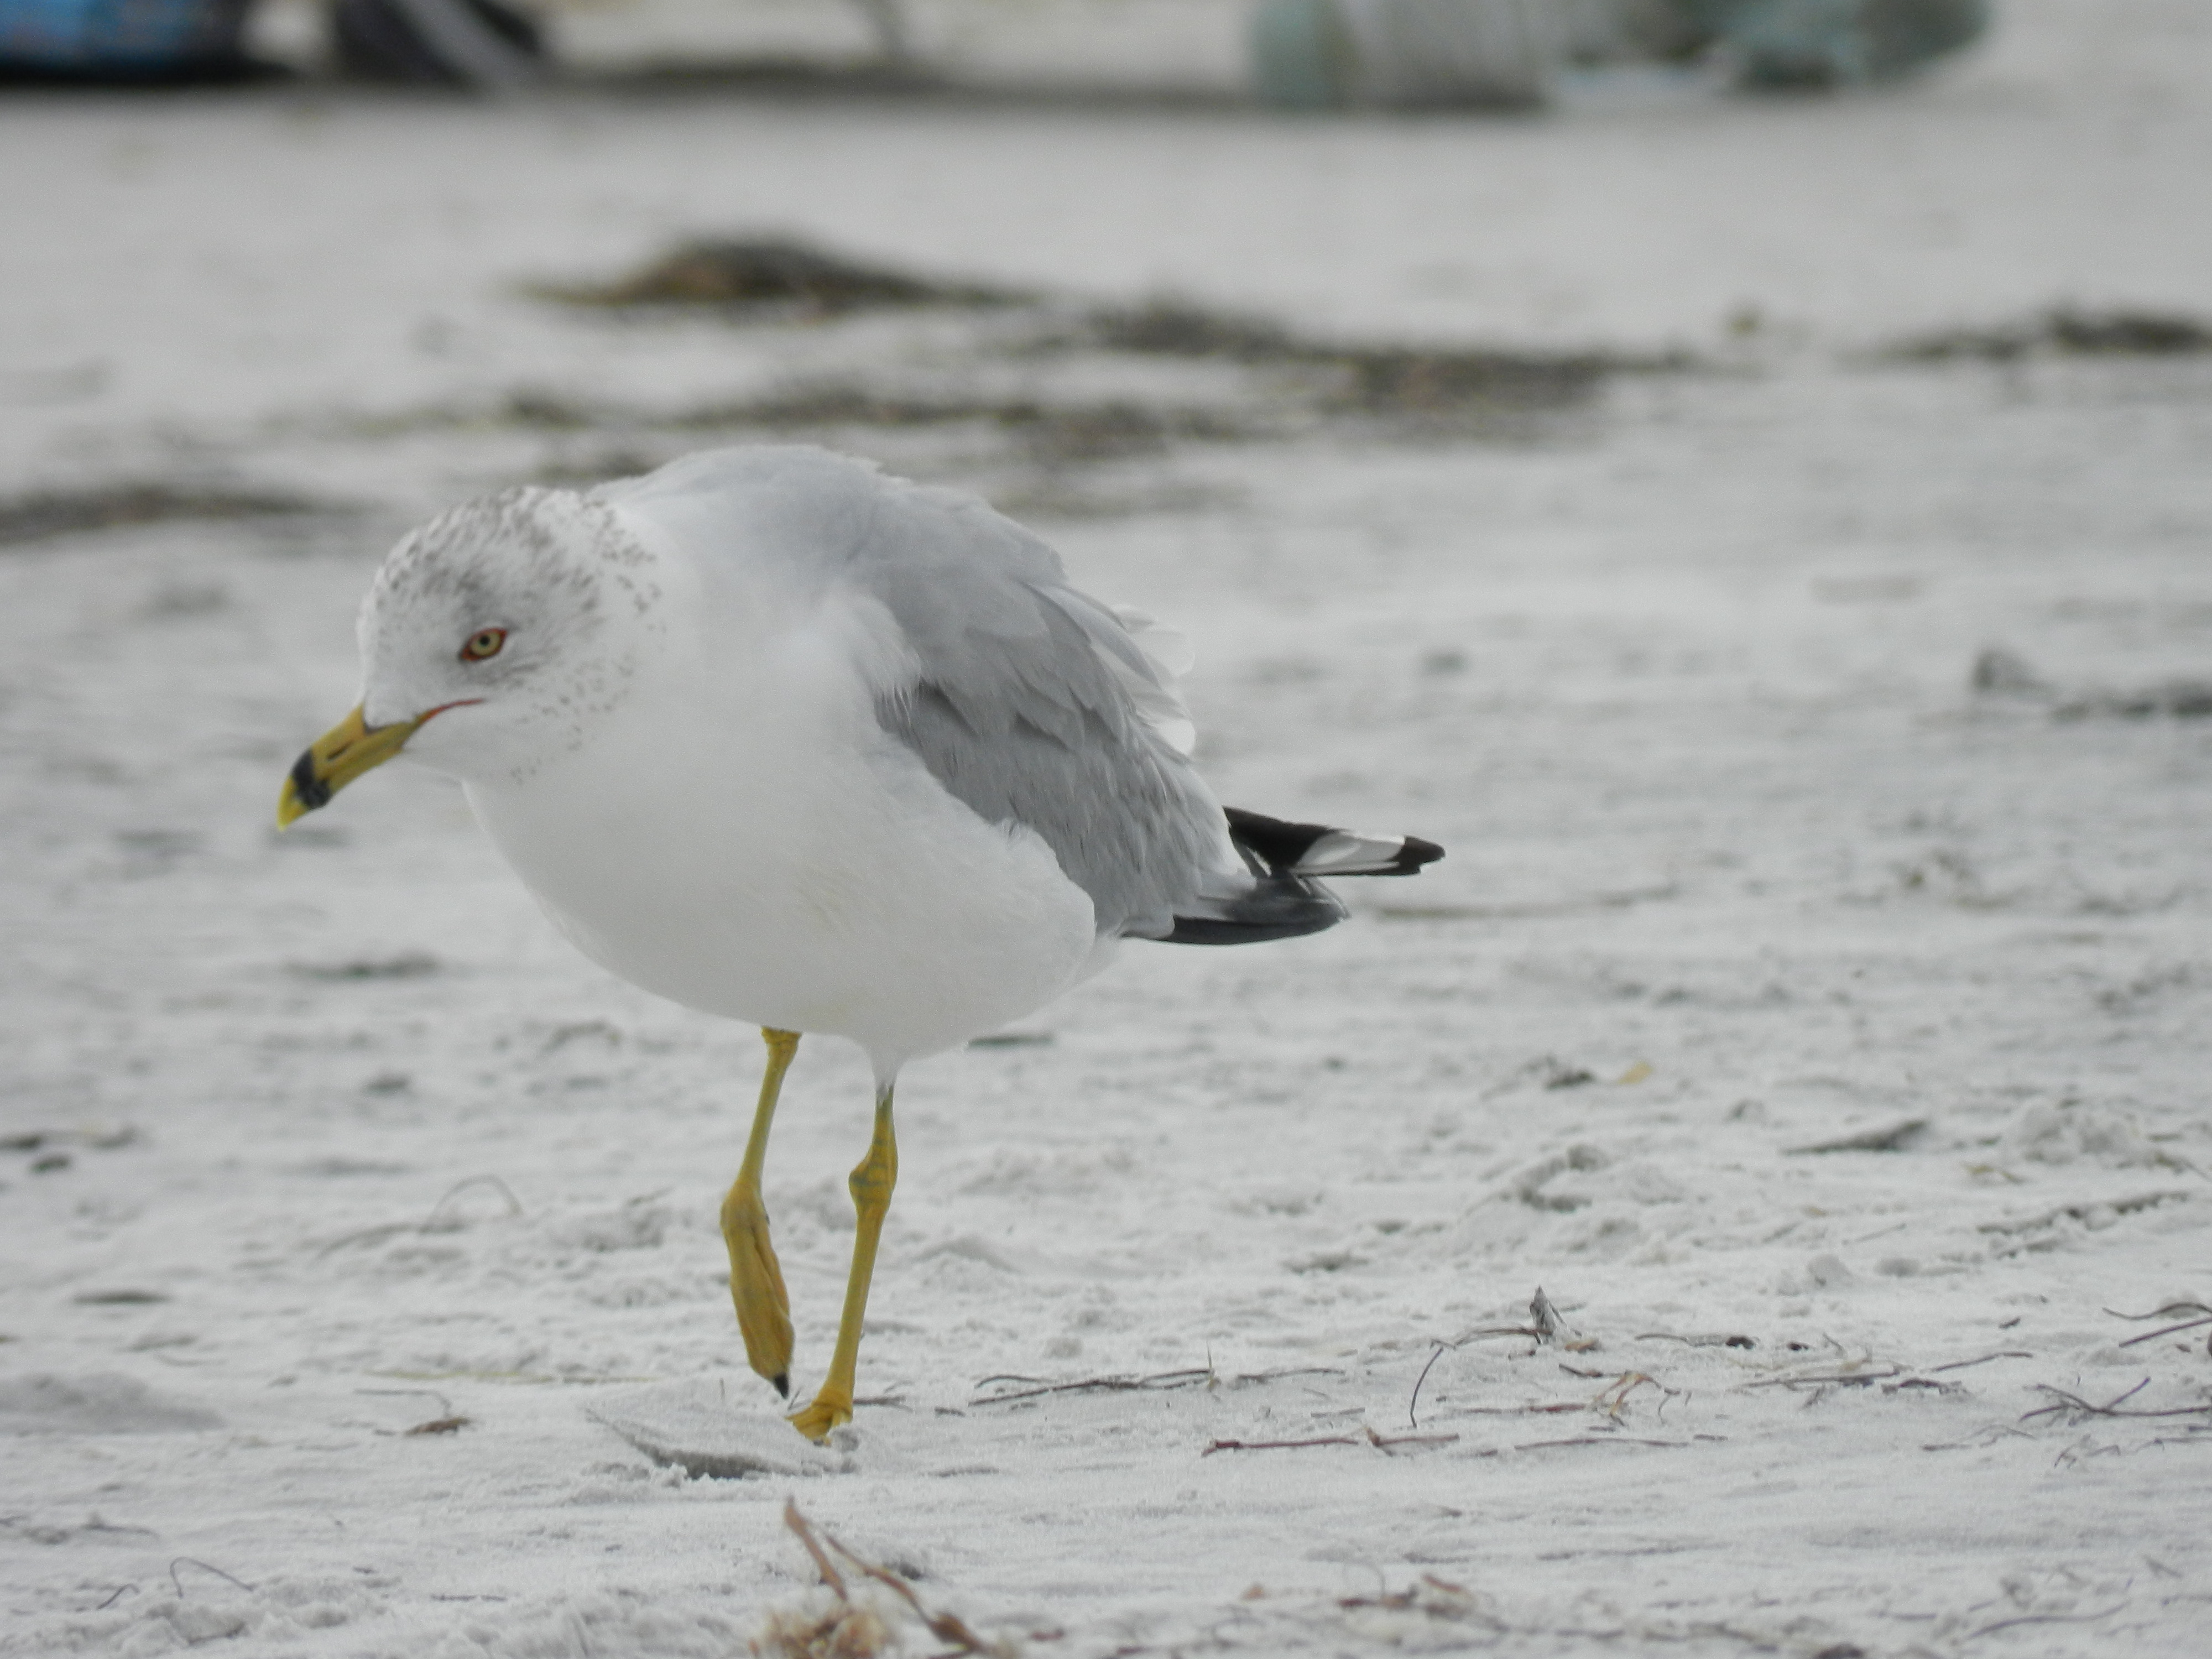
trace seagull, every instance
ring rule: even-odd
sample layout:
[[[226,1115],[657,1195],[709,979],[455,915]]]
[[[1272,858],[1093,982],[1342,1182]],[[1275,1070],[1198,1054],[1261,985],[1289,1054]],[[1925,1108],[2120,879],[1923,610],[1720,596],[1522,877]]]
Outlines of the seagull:
[[[867,463],[811,447],[773,446],[712,450],[585,491],[520,487],[454,507],[400,539],[376,575],[357,620],[363,687],[356,708],[302,754],[283,785],[276,820],[282,829],[398,755],[458,779],[482,828],[560,932],[596,963],[654,994],[762,1028],[769,1054],[748,1142],[720,1217],[747,1361],[788,1402],[794,1332],[761,1188],[773,1115],[802,1033],[841,1036],[866,1051],[876,1081],[873,1137],[849,1184],[858,1220],[846,1298],[826,1378],[791,1423],[817,1443],[851,1418],[861,1326],[897,1164],[891,1103],[902,1067],[1024,1017],[1102,969],[1124,939],[1231,945],[1319,933],[1347,915],[1321,877],[1410,875],[1443,854],[1433,842],[1279,820],[1221,805],[1190,762],[1195,732],[1175,684],[1187,663],[1178,638],[1139,611],[1109,607],[1074,589],[1049,546],[973,495],[890,477]]]

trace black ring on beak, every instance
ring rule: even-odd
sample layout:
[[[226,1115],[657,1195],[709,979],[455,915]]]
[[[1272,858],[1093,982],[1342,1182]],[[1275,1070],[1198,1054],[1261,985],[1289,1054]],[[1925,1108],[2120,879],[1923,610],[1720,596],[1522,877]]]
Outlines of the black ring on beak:
[[[331,798],[332,791],[328,782],[317,775],[313,753],[310,750],[303,751],[289,775],[298,799],[305,810],[314,810],[326,805]]]

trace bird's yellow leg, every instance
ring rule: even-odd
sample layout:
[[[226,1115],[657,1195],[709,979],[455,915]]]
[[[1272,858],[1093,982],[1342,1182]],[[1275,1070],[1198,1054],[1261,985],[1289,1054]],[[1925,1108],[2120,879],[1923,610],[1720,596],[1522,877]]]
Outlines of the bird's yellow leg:
[[[858,1218],[852,1266],[836,1346],[828,1375],[812,1403],[789,1419],[800,1432],[817,1443],[852,1416],[856,1361],[872,1271],[882,1228],[896,1178],[897,1162],[890,1087],[885,1086],[878,1097],[872,1143],[866,1156],[848,1180]]]
[[[761,1182],[769,1133],[782,1082],[800,1041],[798,1033],[764,1027],[769,1059],[747,1146],[738,1174],[721,1207],[721,1224],[731,1262],[730,1287],[750,1366],[787,1397],[793,1338],[787,1292],[770,1239],[769,1216],[762,1197]]]

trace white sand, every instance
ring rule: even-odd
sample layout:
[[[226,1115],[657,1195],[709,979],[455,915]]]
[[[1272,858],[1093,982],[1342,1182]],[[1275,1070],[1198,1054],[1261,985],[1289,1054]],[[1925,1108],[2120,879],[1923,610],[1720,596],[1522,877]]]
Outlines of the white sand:
[[[784,1499],[975,1625],[1038,1652],[2201,1654],[2212,1563],[2206,1331],[2121,1347],[2162,1303],[2208,1303],[2207,934],[2212,732],[2201,720],[2054,720],[2048,700],[1971,694],[1975,653],[2005,644],[2069,694],[2209,672],[2212,364],[2201,358],[1871,368],[1856,349],[1925,326],[2008,322],[2050,303],[2140,303],[2212,315],[2212,37],[2179,0],[2096,8],[2117,43],[2053,0],[1954,76],[1866,101],[1618,103],[1529,123],[1279,124],[1224,117],[575,100],[506,112],[298,92],[0,104],[0,491],[151,477],[373,502],[362,518],[154,526],[0,548],[0,1133],[57,1136],[0,1162],[0,1654],[726,1655],[813,1592]],[[902,1090],[902,1168],[860,1373],[870,1406],[832,1453],[808,1455],[742,1364],[713,1217],[742,1141],[759,1042],[611,982],[555,939],[441,784],[393,768],[280,841],[265,827],[283,767],[349,701],[351,609],[392,531],[454,495],[605,453],[594,435],[388,420],[536,392],[674,412],[843,359],[944,371],[928,321],[792,332],[574,318],[520,297],[522,281],[622,269],[677,234],[769,224],[930,268],[1127,298],[1160,285],[1347,331],[1723,352],[1741,373],[1635,380],[1512,441],[1391,443],[1346,430],[1098,468],[1085,488],[1157,510],[1042,520],[1088,588],[1169,616],[1198,641],[1202,753],[1232,801],[1434,836],[1452,856],[1417,882],[1346,887],[1361,914],[1322,939],[1239,952],[1146,949],[1024,1029],[1050,1042],[973,1049],[912,1068]],[[801,1052],[769,1170],[807,1387],[828,1353],[868,1101],[860,1057],[823,1043]],[[898,462],[999,487],[1001,454],[886,434]],[[1540,1284],[1589,1348],[1464,1334],[1521,1322]],[[994,1376],[1165,1382],[990,1406]],[[1917,1121],[1895,1151],[1798,1150]],[[2029,1413],[2135,1390],[2121,1418]],[[1767,319],[1747,344],[1720,335],[1743,303]],[[1216,1441],[1356,1443],[1206,1454]]]

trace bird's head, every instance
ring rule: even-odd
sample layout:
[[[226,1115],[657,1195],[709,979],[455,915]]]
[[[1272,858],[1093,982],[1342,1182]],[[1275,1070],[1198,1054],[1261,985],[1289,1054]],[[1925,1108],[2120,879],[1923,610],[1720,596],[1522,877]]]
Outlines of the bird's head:
[[[605,504],[570,492],[523,488],[456,507],[401,539],[380,568],[358,618],[363,690],[356,709],[300,756],[279,796],[279,827],[322,805],[353,779],[401,752],[465,781],[522,776],[583,741],[594,720],[627,696],[661,595],[655,557]]]

